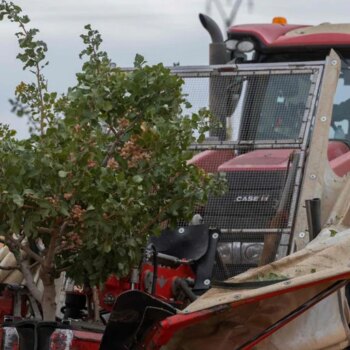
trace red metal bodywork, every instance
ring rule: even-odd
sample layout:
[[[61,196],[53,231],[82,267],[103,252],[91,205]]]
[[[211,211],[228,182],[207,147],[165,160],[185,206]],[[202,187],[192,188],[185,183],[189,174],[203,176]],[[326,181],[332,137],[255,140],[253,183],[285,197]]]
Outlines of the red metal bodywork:
[[[99,348],[102,337],[102,333],[96,333],[88,331],[82,331],[63,329],[58,329],[51,335],[50,346],[50,350],[66,350],[70,349],[79,350],[98,350]]]
[[[229,28],[228,32],[237,35],[255,37],[265,48],[272,48],[287,47],[285,48],[296,47],[314,46],[321,47],[348,46],[350,45],[350,34],[342,33],[331,33],[327,32],[323,33],[311,34],[292,36],[286,36],[285,34],[293,30],[308,27],[307,25],[294,25],[272,24],[246,24],[244,25],[237,25]]]
[[[350,155],[349,148],[348,146],[341,142],[336,141],[332,141],[329,143],[328,152],[328,157],[330,164],[331,167],[335,173],[339,176],[343,176],[347,174],[350,170]]]
[[[174,298],[173,287],[174,281],[178,278],[186,279],[189,278],[193,280],[196,278],[193,271],[189,265],[181,265],[175,268],[171,268],[164,266],[158,266],[157,275],[158,275],[156,288],[155,292],[155,296],[160,299],[164,301],[170,302],[174,302]],[[153,274],[153,264],[145,264],[143,267],[141,277],[141,281],[145,281],[150,273]],[[145,285],[143,282],[140,286],[140,290],[145,291]]]
[[[243,171],[279,171],[284,170],[287,168],[290,155],[292,154],[293,150],[289,149],[282,149],[278,150],[256,150],[236,157],[222,164],[218,168],[218,172]]]
[[[0,323],[3,323],[4,321],[4,317],[8,315],[13,315],[14,307],[14,298],[13,293],[10,293],[6,288],[0,296]]]
[[[108,278],[99,294],[100,300],[100,306],[104,309],[110,312],[113,306],[115,298],[122,293],[126,291],[131,289],[130,278],[118,278],[113,275]]]
[[[257,150],[234,157],[232,154],[225,151],[204,151],[197,155],[191,160],[191,164],[201,167],[207,171],[216,172],[245,171],[282,171],[287,169],[289,157],[293,151],[292,149],[278,149],[274,150]],[[328,147],[328,158],[331,167],[338,176],[343,176],[350,171],[350,149],[344,142],[338,141],[330,141]],[[210,166],[209,164],[215,164]],[[221,152],[225,154],[220,154]]]
[[[180,314],[169,317],[159,323],[148,336],[143,344],[143,348],[149,350],[156,350],[167,344],[177,331],[181,330],[189,326],[208,319],[219,313],[225,312],[229,309],[238,307],[244,304],[257,303],[261,300],[271,298],[286,293],[290,293],[299,290],[325,283],[342,280],[348,280],[350,277],[350,273],[345,273],[340,275],[310,283],[296,286],[281,290],[271,293],[263,294],[257,297],[247,299],[230,304],[220,305],[212,308],[197,312],[193,312],[188,314]],[[259,343],[255,342],[241,349],[242,350],[249,350]],[[280,328],[275,328],[274,330],[264,336],[265,337],[258,340],[260,342],[278,330]],[[289,322],[293,320],[290,318]]]
[[[234,157],[233,151],[229,150],[219,151],[221,150],[208,150],[201,152],[188,161],[189,164],[193,164],[209,173],[217,172],[217,169],[222,163],[231,159]]]
[[[16,328],[10,327],[4,327],[0,328],[0,341],[1,349],[6,350],[20,350],[19,345],[19,337]]]

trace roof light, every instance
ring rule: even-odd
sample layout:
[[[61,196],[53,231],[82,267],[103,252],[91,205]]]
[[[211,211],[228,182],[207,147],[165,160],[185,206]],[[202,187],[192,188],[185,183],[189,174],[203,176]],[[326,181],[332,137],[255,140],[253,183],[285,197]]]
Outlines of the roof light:
[[[272,21],[273,24],[277,24],[286,25],[287,23],[287,19],[284,17],[274,17]]]
[[[235,40],[229,39],[231,40],[227,40],[226,43],[226,48],[231,51],[235,50],[236,48],[237,42],[239,41]]]
[[[243,52],[249,52],[253,51],[255,47],[253,42],[249,40],[244,40],[239,42],[236,47],[238,51]]]

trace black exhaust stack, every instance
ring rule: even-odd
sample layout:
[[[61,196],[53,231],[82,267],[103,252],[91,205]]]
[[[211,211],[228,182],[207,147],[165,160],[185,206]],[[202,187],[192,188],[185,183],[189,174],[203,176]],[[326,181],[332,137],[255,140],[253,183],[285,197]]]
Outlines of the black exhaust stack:
[[[202,25],[208,32],[211,37],[212,42],[209,47],[209,64],[212,65],[227,64],[227,59],[226,48],[221,30],[217,24],[213,19],[208,16],[203,14],[199,14],[199,18]]]
[[[222,77],[210,77],[209,90],[209,108],[211,112],[217,119],[223,127],[216,126],[211,128],[209,135],[211,139],[225,140],[226,136],[226,119],[227,115],[223,106],[225,106],[226,82]],[[203,14],[199,14],[199,18],[202,25],[207,30],[211,37],[212,42],[209,46],[209,65],[219,65],[227,63],[227,58],[226,47],[221,30],[215,21],[208,16]]]

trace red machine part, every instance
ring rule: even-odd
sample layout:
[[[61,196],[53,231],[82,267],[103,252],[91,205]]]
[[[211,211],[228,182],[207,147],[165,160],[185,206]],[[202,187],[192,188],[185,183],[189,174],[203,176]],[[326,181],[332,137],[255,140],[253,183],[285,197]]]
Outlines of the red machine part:
[[[0,328],[0,345],[1,349],[8,350],[20,350],[19,347],[19,336],[17,331],[15,327],[4,327]]]
[[[324,47],[331,47],[350,44],[350,33],[342,33],[336,32],[336,28],[331,28],[332,25],[324,26],[324,30],[321,30],[317,33],[308,32],[304,33],[303,30],[300,30],[300,33],[288,36],[287,33],[297,29],[303,29],[310,28],[310,26],[300,25],[268,24],[248,24],[244,25],[239,25],[230,27],[227,33],[231,33],[235,35],[255,37],[261,44],[267,48],[292,47],[303,47],[307,46]],[[318,26],[321,28],[322,25]]]
[[[157,282],[155,292],[155,296],[163,300],[170,302],[174,302],[173,285],[174,281],[178,278],[185,279],[195,279],[195,275],[193,271],[189,265],[180,265],[173,268],[165,266],[159,265],[157,272]],[[149,291],[146,285],[147,281],[152,280],[153,273],[154,269],[152,264],[147,263],[143,265],[141,276],[141,281],[140,290],[144,291],[149,292]]]
[[[331,167],[335,173],[339,176],[343,176],[350,172],[350,155],[349,148],[345,143],[338,141],[332,141],[329,143],[328,150],[328,157],[330,164]]]
[[[107,311],[111,311],[113,307],[116,297],[121,294],[121,293],[131,289],[130,279],[128,277],[122,278],[118,278],[112,274],[106,281],[103,288],[100,292],[99,297],[100,295],[100,306]]]
[[[14,303],[14,295],[7,289],[6,289],[1,293],[0,298],[0,323],[2,324],[4,321],[4,316],[9,315],[13,315]]]
[[[293,150],[289,149],[277,149],[275,150],[257,150],[234,157],[231,151],[208,150],[198,154],[190,160],[190,163],[200,167],[209,172],[248,171],[270,171],[285,170],[288,165],[288,159]],[[350,171],[350,149],[344,142],[338,141],[330,141],[328,147],[328,157],[332,170],[339,176],[343,176]]]
[[[233,26],[228,29],[228,33],[240,34],[245,35],[252,36],[256,38],[265,45],[268,46],[272,45],[276,40],[283,36],[287,33],[293,30],[301,28],[306,27],[305,25],[294,25],[272,24],[246,24],[244,25],[239,25]]]
[[[236,157],[222,164],[218,168],[218,172],[241,171],[274,171],[285,170],[287,167],[289,158],[293,151],[294,150],[288,149],[280,149],[276,150],[256,150]]]
[[[102,337],[102,333],[98,333],[86,331],[81,331],[65,329],[58,329],[51,335],[50,346],[49,350],[67,350],[71,349],[78,350],[98,350],[101,342]]]
[[[188,164],[193,164],[209,173],[216,172],[218,167],[224,162],[228,161],[234,157],[234,152],[231,150],[222,150],[224,151],[216,150],[208,150],[201,152],[188,161]]]
[[[146,350],[156,350],[160,349],[170,341],[176,332],[183,329],[206,320],[219,314],[227,311],[231,308],[239,309],[240,305],[257,303],[261,300],[272,298],[281,294],[287,293],[291,293],[298,290],[326,283],[349,278],[349,273],[343,273],[336,276],[329,277],[322,280],[314,281],[304,284],[305,285],[292,286],[283,290],[279,290],[261,295],[245,300],[241,303],[237,303],[218,305],[214,307],[207,309],[186,314],[179,314],[166,318],[153,327],[151,329],[143,341],[142,348]],[[324,293],[324,295],[315,300],[314,304],[309,305],[305,303],[308,307],[302,308],[297,312],[293,318],[288,319],[288,321],[284,323],[281,322],[280,326],[274,327],[262,337],[248,345],[241,348],[243,350],[249,350],[254,349],[257,344],[300,315],[328,295]],[[333,291],[345,284],[338,284]]]

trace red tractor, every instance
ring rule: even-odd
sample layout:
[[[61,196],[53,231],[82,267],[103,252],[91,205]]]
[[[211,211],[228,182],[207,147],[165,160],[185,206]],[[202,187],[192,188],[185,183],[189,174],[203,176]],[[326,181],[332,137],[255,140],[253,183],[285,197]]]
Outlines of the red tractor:
[[[107,327],[92,327],[78,319],[84,319],[85,297],[80,295],[67,297],[64,322],[51,324],[7,318],[2,329],[4,349],[85,349],[160,349],[165,350],[228,349],[343,349],[350,345],[348,282],[350,275],[350,181],[348,175],[350,168],[350,24],[290,25],[282,18],[275,18],[272,24],[237,25],[229,28],[226,42],[215,22],[205,15],[200,15],[201,22],[211,36],[209,67],[174,67],[171,71],[185,79],[184,93],[188,94],[193,109],[207,107],[221,123],[214,124],[204,143],[191,145],[194,153],[191,164],[226,178],[228,189],[224,196],[210,198],[206,206],[197,209],[190,223],[180,223],[175,231],[165,230],[159,237],[151,237],[139,267],[130,272],[129,278],[122,280],[111,277],[100,292],[102,315]],[[18,300],[15,293],[9,300]],[[26,343],[29,338],[34,339],[30,345]],[[15,315],[13,307],[8,313]]]

